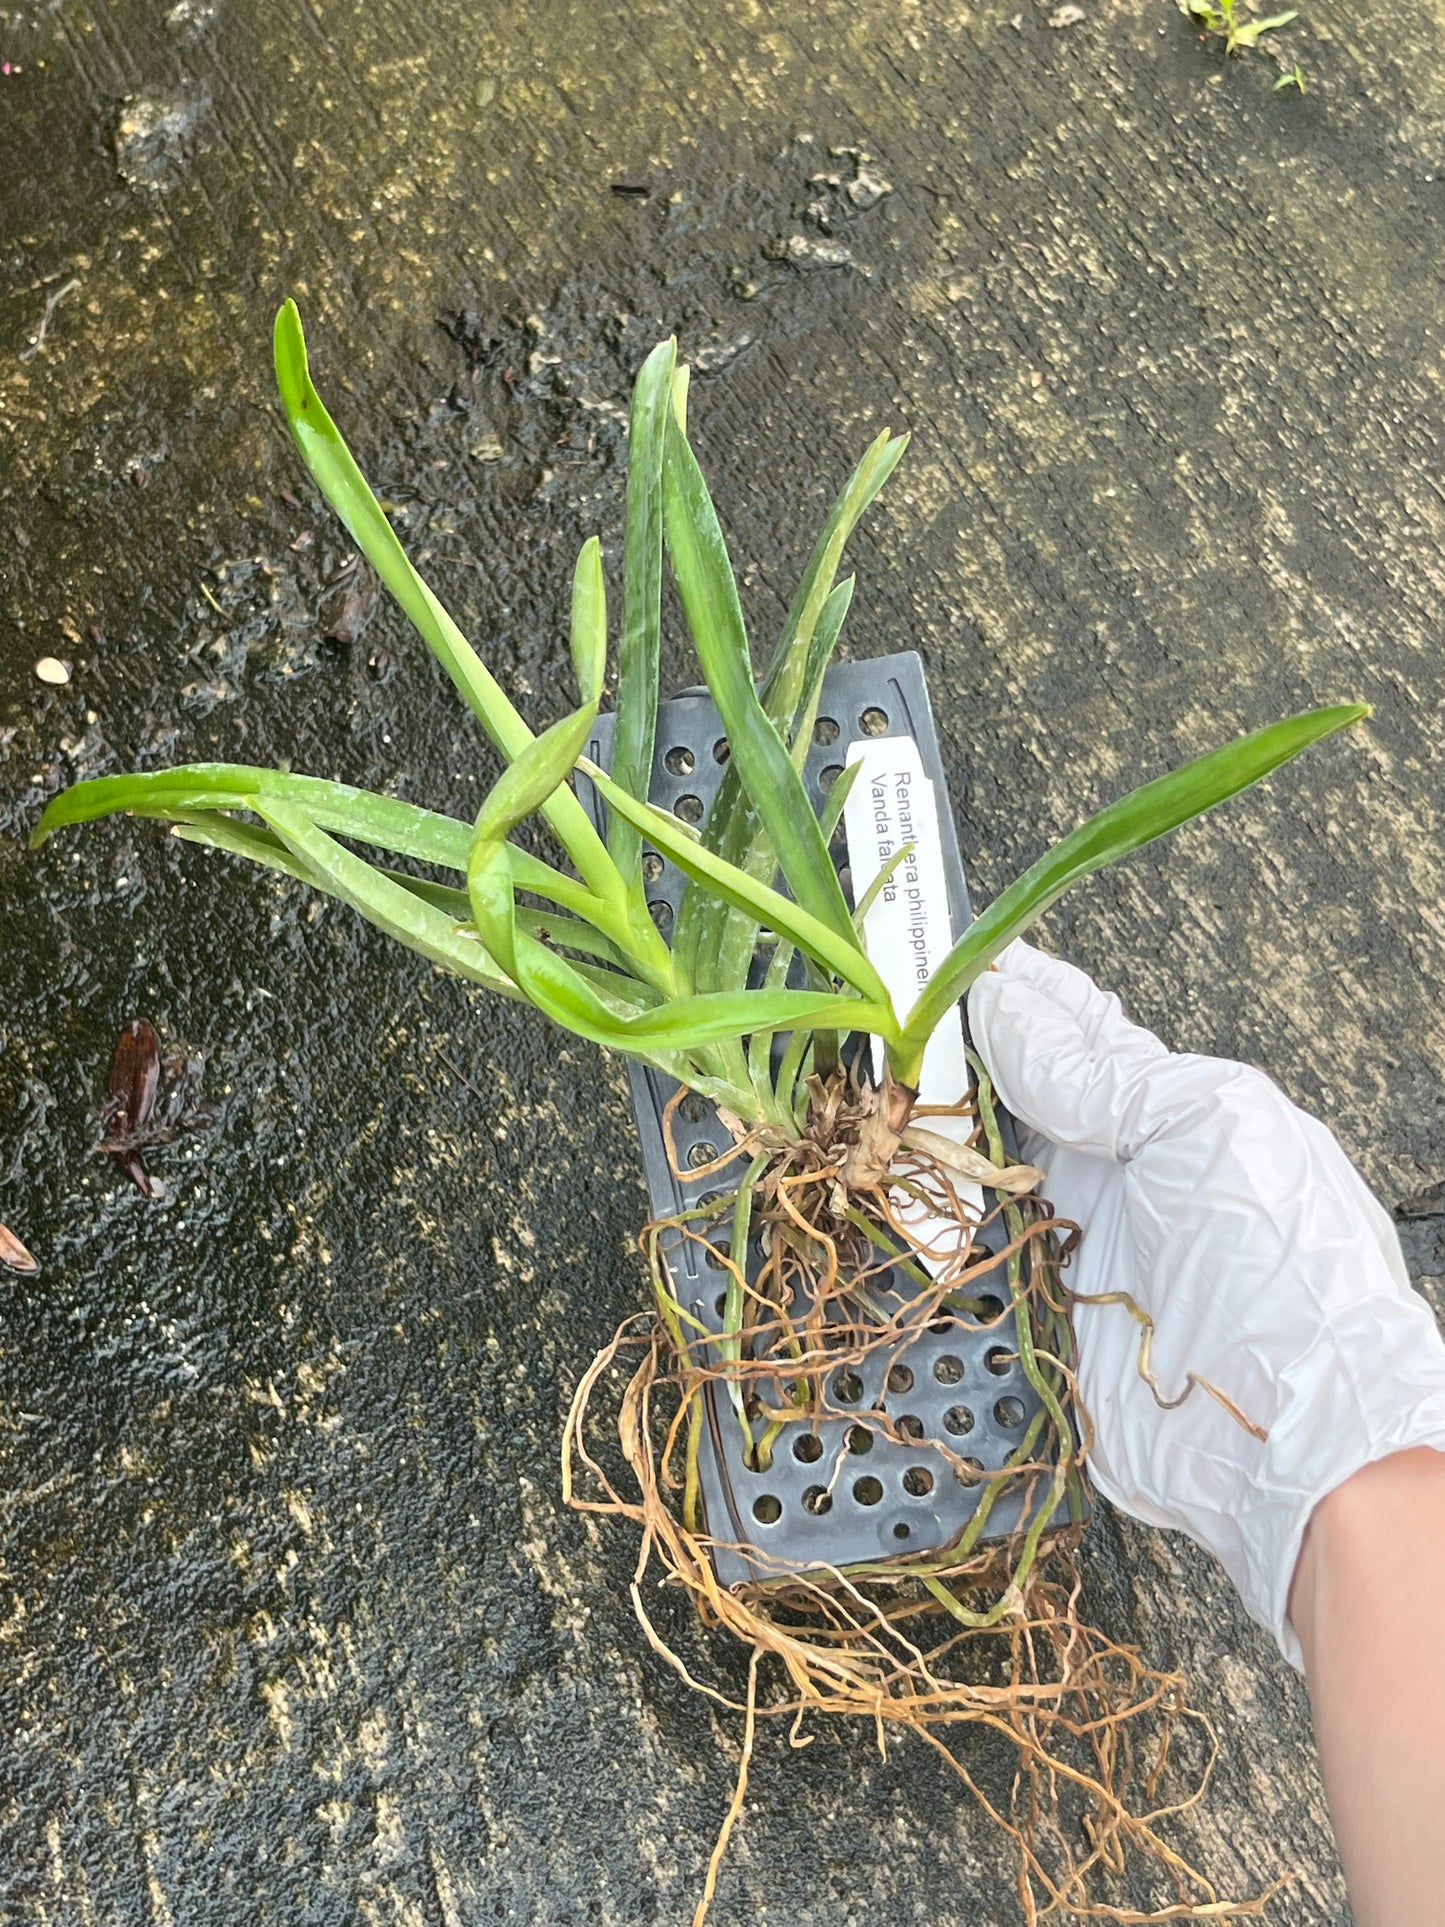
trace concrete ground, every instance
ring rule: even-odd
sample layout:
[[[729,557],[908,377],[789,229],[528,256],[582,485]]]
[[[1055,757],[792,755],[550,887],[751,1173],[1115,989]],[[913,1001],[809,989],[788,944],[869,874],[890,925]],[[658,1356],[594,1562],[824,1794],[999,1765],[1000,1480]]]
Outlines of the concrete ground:
[[[1445,62],[1433,8],[1308,16],[1229,64],[1167,4],[961,4],[948,0],[501,0],[59,1],[0,8],[0,905],[0,1215],[41,1263],[0,1283],[0,1917],[27,1927],[686,1922],[735,1771],[737,1730],[653,1660],[626,1602],[634,1547],[560,1509],[558,1427],[578,1373],[642,1289],[632,1241],[644,1204],[622,1072],[520,1012],[475,998],[327,904],[127,822],[24,850],[43,797],[79,775],[205,757],[278,761],[471,813],[495,769],[430,660],[388,608],[350,642],[320,635],[322,585],[345,551],[292,451],[270,389],[268,325],[283,294],[302,302],[319,379],[419,557],[537,722],[564,701],[566,581],[577,542],[595,529],[617,557],[628,383],[648,346],[674,328],[697,369],[691,420],[735,549],[754,632],[774,630],[829,498],[879,424],[913,432],[908,461],[857,542],[853,654],[917,646],[927,660],[974,890],[985,899],[1087,808],[1230,733],[1318,700],[1364,697],[1375,717],[1212,820],[1073,895],[1044,931],[1177,1045],[1251,1058],[1333,1125],[1393,1209],[1426,1290],[1445,1290],[1441,395]],[[993,1831],[922,1753],[837,1730],[799,1754],[766,1733],[714,1919],[792,1927],[1015,1927],[1009,1860]],[[1101,1515],[1087,1545],[1091,1610],[1190,1674],[1224,1744],[1216,1789],[1179,1836],[1230,1894],[1298,1872],[1272,1922],[1346,1922],[1300,1686],[1190,1547]],[[136,1015],[202,1055],[225,1122],[154,1160],[170,1196],[149,1204],[90,1146],[116,1034]],[[692,1662],[736,1688],[742,1669],[659,1602]],[[35,679],[42,655],[70,663],[64,688]],[[1298,59],[1307,91],[1272,89]]]

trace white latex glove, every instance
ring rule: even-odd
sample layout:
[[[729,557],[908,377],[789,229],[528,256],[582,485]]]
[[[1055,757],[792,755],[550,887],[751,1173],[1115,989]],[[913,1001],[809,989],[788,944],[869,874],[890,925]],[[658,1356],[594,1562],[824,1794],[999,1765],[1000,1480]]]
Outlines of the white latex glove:
[[[1152,1370],[1166,1397],[1183,1392],[1191,1371],[1214,1383],[1269,1435],[1261,1444],[1198,1386],[1176,1410],[1162,1410],[1137,1370],[1140,1328],[1123,1305],[1078,1305],[1079,1391],[1097,1430],[1091,1469],[1100,1493],[1147,1524],[1181,1529],[1221,1560],[1251,1616],[1274,1633],[1288,1661],[1301,1668],[1300,1647],[1287,1618],[1288,1595],[1305,1528],[1316,1503],[1361,1467],[1415,1444],[1445,1450],[1445,1346],[1430,1309],[1410,1285],[1393,1224],[1325,1126],[1296,1108],[1263,1073],[1235,1062],[1170,1052],[1077,969],[1016,942],[970,993],[969,1014],[978,1050],[1023,1129],[1022,1156],[1049,1172],[1042,1191],[1084,1234],[1064,1281],[1079,1295],[1125,1291],[1155,1320]]]

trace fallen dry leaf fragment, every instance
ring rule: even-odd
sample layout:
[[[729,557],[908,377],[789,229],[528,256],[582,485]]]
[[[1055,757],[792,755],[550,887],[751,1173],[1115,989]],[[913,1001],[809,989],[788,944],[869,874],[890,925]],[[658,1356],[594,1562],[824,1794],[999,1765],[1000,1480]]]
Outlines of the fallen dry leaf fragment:
[[[1081,23],[1086,17],[1084,9],[1076,4],[1064,4],[1055,8],[1048,17],[1047,24],[1051,29],[1063,29]]]
[[[9,1269],[18,1273],[32,1274],[38,1272],[39,1266],[37,1260],[4,1224],[0,1224],[0,1261]]]

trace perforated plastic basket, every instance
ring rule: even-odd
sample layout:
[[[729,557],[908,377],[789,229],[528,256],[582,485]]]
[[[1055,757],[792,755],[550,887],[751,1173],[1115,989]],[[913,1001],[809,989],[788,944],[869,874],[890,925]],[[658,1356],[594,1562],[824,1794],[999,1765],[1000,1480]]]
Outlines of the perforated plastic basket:
[[[784,1430],[767,1471],[752,1470],[725,1389],[710,1383],[699,1472],[715,1567],[723,1584],[767,1578],[820,1562],[840,1567],[944,1548],[963,1532],[988,1487],[973,1471],[1002,1468],[1039,1406],[1018,1364],[1002,1267],[992,1293],[998,1321],[937,1316],[831,1378],[827,1397],[840,1416]],[[972,919],[920,658],[910,652],[865,662],[838,663],[827,672],[804,780],[815,809],[840,773],[846,743],[864,736],[911,736],[936,791],[954,934]],[[650,800],[685,819],[701,824],[720,784],[728,752],[717,711],[706,692],[689,692],[660,705]],[[654,1217],[669,1217],[729,1188],[719,1173],[679,1180],[669,1166],[661,1121],[678,1085],[648,1066],[628,1064]],[[679,1237],[667,1249],[678,1300],[709,1330],[720,1332],[727,1274],[710,1266],[699,1243]],[[679,1165],[704,1163],[732,1142],[710,1102],[692,1092],[675,1110],[671,1134]],[[649,899],[662,929],[671,929],[686,879],[648,848]],[[1027,1495],[1012,1481],[992,1504],[984,1537],[1003,1538],[1019,1527]],[[589,753],[603,768],[609,766],[614,719],[602,715]],[[852,887],[841,825],[832,850],[851,902]],[[989,1250],[1001,1249],[1007,1234],[997,1221],[982,1233]],[[966,1464],[961,1474],[927,1440],[939,1441]],[[918,1286],[900,1278],[898,1300],[916,1300]],[[884,1412],[902,1443],[867,1418]],[[762,1258],[755,1238],[746,1269],[755,1276]],[[886,1298],[890,1279],[882,1273],[869,1288]],[[582,785],[594,814],[600,809],[594,792]],[[727,1238],[727,1216],[719,1216],[717,1236]],[[1012,1122],[1000,1119],[1012,1152]]]

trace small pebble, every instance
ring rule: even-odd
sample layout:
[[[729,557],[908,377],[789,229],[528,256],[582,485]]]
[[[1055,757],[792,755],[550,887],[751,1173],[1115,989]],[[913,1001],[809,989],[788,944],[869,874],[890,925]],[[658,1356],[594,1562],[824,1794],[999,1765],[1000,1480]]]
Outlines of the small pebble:
[[[41,682],[56,687],[67,685],[71,679],[70,669],[65,663],[51,656],[46,656],[39,659],[34,666],[34,673]]]

